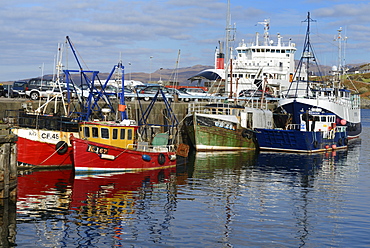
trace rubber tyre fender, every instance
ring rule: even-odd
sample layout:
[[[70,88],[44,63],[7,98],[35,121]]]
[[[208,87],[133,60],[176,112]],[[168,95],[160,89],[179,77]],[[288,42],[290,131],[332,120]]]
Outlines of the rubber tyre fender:
[[[313,144],[314,146],[314,148],[318,148],[318,141],[316,139]]]
[[[161,166],[162,165],[165,163],[166,159],[164,154],[162,153],[161,152],[158,156],[158,162]]]
[[[249,131],[245,129],[243,129],[242,133],[242,137],[245,138],[246,138],[250,139],[251,137],[251,135]]]
[[[55,148],[58,154],[61,155],[65,154],[68,150],[68,144],[64,141],[60,141],[57,143]]]

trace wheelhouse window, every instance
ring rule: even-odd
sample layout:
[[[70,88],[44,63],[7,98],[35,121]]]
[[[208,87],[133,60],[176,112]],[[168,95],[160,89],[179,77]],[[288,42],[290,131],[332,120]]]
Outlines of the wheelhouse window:
[[[132,140],[133,138],[133,134],[132,129],[128,129],[127,132],[128,130],[127,134],[127,138],[128,140]]]
[[[116,128],[112,130],[112,138],[114,139],[118,139],[118,129]]]
[[[107,128],[101,128],[101,138],[108,139],[109,139],[109,129]]]
[[[121,129],[120,132],[120,138],[121,140],[125,139],[125,129]]]
[[[88,138],[89,136],[90,138],[90,128],[88,127],[84,127],[84,136]]]
[[[92,137],[94,138],[98,138],[99,137],[98,132],[98,128],[96,127],[92,127]]]

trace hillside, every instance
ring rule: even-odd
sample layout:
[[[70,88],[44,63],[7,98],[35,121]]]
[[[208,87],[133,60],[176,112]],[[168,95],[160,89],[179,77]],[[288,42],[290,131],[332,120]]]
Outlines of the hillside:
[[[356,92],[356,88],[361,97],[361,104],[363,108],[370,108],[370,73],[366,73],[362,74],[349,74],[345,80],[343,80],[344,85],[346,85],[349,90]]]
[[[187,79],[191,77],[203,70],[213,68],[212,66],[194,65],[196,66],[180,68],[176,71],[175,69],[160,69],[152,73],[138,72],[131,73],[131,79],[134,80],[140,81],[144,83],[148,83],[150,78],[152,84],[161,80],[165,83],[168,82],[173,82],[175,81],[182,85],[190,83]],[[100,78],[105,78],[110,74],[106,73],[100,73]],[[130,79],[130,74],[125,73],[125,79],[128,80]],[[176,81],[175,79],[176,76]]]
[[[131,76],[132,80],[140,81],[144,83],[148,83],[150,78],[152,83],[158,82],[161,79],[164,83],[169,82],[173,82],[176,75],[176,80],[180,85],[184,85],[190,83],[187,79],[191,77],[203,70],[213,68],[213,66],[194,65],[196,66],[180,68],[176,71],[175,69],[162,69],[151,73],[139,72],[134,72],[130,75],[126,70],[125,76],[125,80],[129,80]],[[99,78],[104,81],[109,75],[109,73],[99,73]],[[12,84],[14,81],[4,81],[0,83],[5,85]],[[52,78],[52,75],[44,75],[44,79]],[[18,78],[14,80],[19,80]]]

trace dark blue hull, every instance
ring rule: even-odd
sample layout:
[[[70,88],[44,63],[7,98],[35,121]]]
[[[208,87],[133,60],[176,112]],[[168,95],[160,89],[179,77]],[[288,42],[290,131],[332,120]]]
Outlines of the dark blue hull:
[[[335,137],[324,137],[324,132],[316,131],[317,132],[307,131],[293,130],[271,129],[256,129],[256,133],[257,141],[261,150],[273,150],[277,151],[298,152],[308,152],[306,153],[316,152],[347,148],[348,140],[346,132],[336,132],[332,135]]]

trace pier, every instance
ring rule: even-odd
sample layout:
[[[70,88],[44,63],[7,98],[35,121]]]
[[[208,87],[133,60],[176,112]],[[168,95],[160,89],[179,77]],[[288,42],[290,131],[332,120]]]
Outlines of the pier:
[[[17,119],[17,115],[16,111],[22,110],[26,110],[30,112],[37,110],[46,101],[34,101],[27,98],[0,98],[0,118],[5,122],[11,124],[16,124]],[[171,107],[180,125],[179,141],[182,143],[187,143],[187,136],[182,126],[182,121],[186,115],[190,104],[196,106],[209,104],[209,101],[194,101],[188,102],[176,101],[171,103]],[[142,114],[146,109],[150,103],[150,101],[140,101],[134,100],[132,101],[126,101],[126,108],[128,116],[127,117],[138,122]],[[163,124],[167,121],[165,117],[166,115],[165,111],[167,111],[164,102],[158,100],[154,105],[151,113],[148,118],[147,123]],[[63,106],[60,100],[56,106],[53,101],[49,103],[44,114],[51,114],[51,116],[57,107],[57,113],[63,113]],[[80,110],[76,99],[66,108],[71,109],[75,109],[76,112]],[[274,109],[276,106],[276,102],[272,102],[264,106],[264,108]],[[261,107],[259,102],[253,102],[251,107]],[[118,106],[118,101],[113,99],[111,102],[113,106]],[[116,114],[110,113],[109,119],[111,120],[115,118]],[[104,102],[102,101],[101,107],[104,108]],[[228,102],[231,104],[236,104],[233,102]]]
[[[17,186],[17,157],[16,159],[17,152],[17,148],[15,142],[17,138],[14,134],[11,134],[9,129],[7,125],[0,124],[0,220],[2,224],[2,228],[0,230],[0,247],[9,247],[15,242],[15,238],[16,230],[15,232],[16,222],[16,208]]]
[[[15,135],[10,133],[10,131],[7,127],[7,125],[1,124],[0,127],[0,180],[0,199],[11,198],[9,199],[16,200],[17,172],[17,160],[16,156],[17,148],[15,142],[17,138]]]

